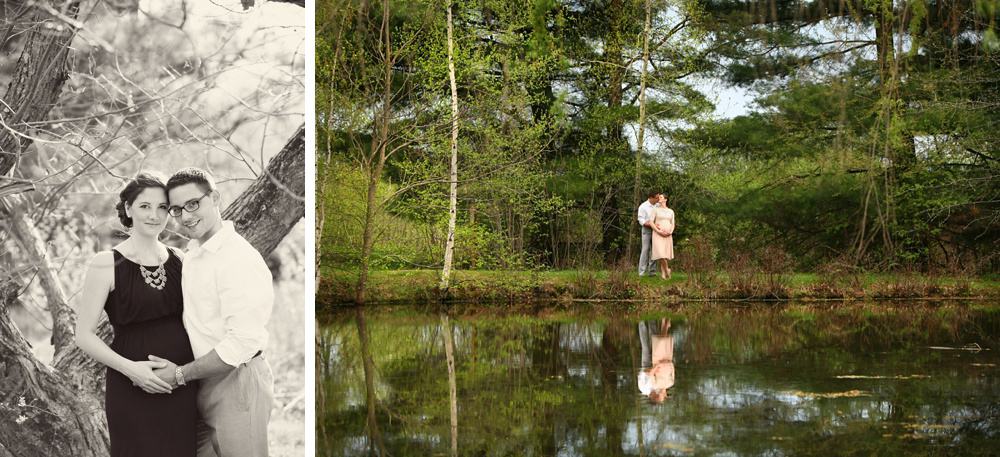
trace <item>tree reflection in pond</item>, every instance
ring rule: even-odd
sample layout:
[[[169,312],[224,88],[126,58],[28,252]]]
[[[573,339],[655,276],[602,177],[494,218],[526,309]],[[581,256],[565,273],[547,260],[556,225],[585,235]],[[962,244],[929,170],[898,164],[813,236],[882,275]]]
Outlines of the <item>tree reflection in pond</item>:
[[[840,308],[703,306],[671,315],[565,315],[555,318],[465,309],[449,318],[407,307],[354,309],[320,316],[317,359],[317,455],[829,455],[833,454],[990,455],[1000,434],[999,380],[1000,313],[950,305],[892,307],[881,304]]]

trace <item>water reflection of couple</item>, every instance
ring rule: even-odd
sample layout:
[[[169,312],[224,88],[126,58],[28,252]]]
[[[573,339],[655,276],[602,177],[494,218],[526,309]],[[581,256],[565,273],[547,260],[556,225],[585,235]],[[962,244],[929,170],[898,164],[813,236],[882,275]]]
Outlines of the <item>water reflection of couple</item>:
[[[220,196],[213,178],[201,169],[187,167],[167,179],[156,173],[140,173],[120,194],[116,210],[129,238],[109,250],[96,254],[87,273],[77,323],[77,343],[83,351],[107,367],[105,405],[112,456],[267,456],[267,429],[273,398],[273,375],[262,354],[269,338],[265,326],[270,316],[273,302],[272,277],[261,255],[220,216]],[[191,238],[186,254],[159,241],[170,215],[177,220]],[[114,339],[109,346],[95,333],[103,310],[114,328]]]
[[[667,398],[667,390],[674,385],[675,377],[675,369],[673,359],[673,336],[669,334],[671,324],[669,319],[658,319],[660,320],[643,321],[638,324],[639,335],[642,348],[642,366],[638,375],[638,386],[643,395],[647,396],[652,403],[661,403]]]

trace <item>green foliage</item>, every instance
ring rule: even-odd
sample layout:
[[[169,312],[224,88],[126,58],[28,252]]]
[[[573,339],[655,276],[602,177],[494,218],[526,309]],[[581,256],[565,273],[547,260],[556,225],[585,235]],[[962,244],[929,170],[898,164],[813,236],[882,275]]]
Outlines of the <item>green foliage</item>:
[[[608,2],[487,0],[454,2],[455,65],[459,97],[459,206],[455,258],[458,269],[608,268],[625,257],[638,203],[634,188],[666,190],[679,219],[675,239],[680,265],[702,270],[745,253],[769,249],[786,254],[793,269],[808,270],[839,263],[873,270],[899,268],[988,272],[1000,266],[995,248],[1000,207],[995,204],[999,133],[996,129],[998,54],[981,52],[993,37],[993,0],[956,4],[908,1],[905,14],[882,0],[849,2],[834,11],[819,3],[723,1],[654,2],[643,152],[638,155],[633,143],[638,125],[638,97],[645,1]],[[451,111],[447,72],[444,10],[441,3],[412,2],[391,5],[390,37],[400,47],[392,64],[390,132],[384,169],[378,169],[377,236],[370,253],[373,268],[440,266],[446,210]],[[378,5],[363,13],[368,29],[357,30],[358,18],[351,8],[331,12],[324,1],[316,18],[324,23],[317,38],[317,93],[333,111],[317,102],[320,155],[328,144],[340,162],[368,173],[377,169],[360,159],[376,152],[379,93]],[[712,117],[708,92],[696,77],[745,87],[757,96],[755,111],[728,120]],[[360,226],[347,224],[356,232],[325,235],[329,260],[341,265],[361,265]],[[891,26],[891,51],[878,56],[872,37],[878,24]],[[356,214],[363,192],[342,203]],[[322,68],[339,57],[345,63],[340,70]],[[688,264],[684,257],[689,246],[699,259]]]

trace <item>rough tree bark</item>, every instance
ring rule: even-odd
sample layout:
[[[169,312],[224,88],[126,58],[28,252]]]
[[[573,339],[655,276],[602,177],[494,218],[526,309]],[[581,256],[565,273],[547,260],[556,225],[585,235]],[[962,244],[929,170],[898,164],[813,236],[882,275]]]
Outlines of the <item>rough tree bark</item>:
[[[103,410],[103,401],[95,392],[82,392],[62,370],[40,363],[31,351],[30,346],[11,320],[8,309],[17,299],[17,286],[11,282],[0,286],[0,372],[0,421],[4,422],[0,430],[0,456],[57,455],[76,456],[107,455],[107,430],[103,414],[95,413]]]
[[[0,134],[0,175],[6,175],[17,162],[25,149],[32,143],[30,126],[34,123],[44,121],[57,102],[64,83],[68,77],[68,60],[70,45],[77,31],[69,24],[54,16],[51,12],[57,12],[69,19],[75,19],[79,8],[79,1],[45,1],[31,13],[34,26],[29,29],[24,48],[15,67],[12,79],[0,105],[0,119],[2,123]]]
[[[305,205],[305,133],[303,124],[275,157],[271,159],[264,173],[223,212],[223,219],[232,220],[237,231],[243,235],[261,253],[270,253],[284,237],[295,223],[304,217]],[[281,237],[274,237],[273,233],[280,233]]]

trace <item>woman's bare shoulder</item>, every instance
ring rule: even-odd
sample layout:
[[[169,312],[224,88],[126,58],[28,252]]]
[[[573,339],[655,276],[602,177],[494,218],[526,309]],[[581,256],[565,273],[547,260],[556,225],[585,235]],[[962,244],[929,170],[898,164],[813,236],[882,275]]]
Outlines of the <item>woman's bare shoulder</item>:
[[[113,288],[114,276],[114,271],[116,262],[114,254],[112,250],[107,250],[96,253],[92,259],[89,267],[86,282],[96,284],[107,284],[109,289]]]
[[[91,261],[91,268],[100,267],[113,267],[115,262],[113,253],[110,249],[105,251],[101,251],[95,254]]]

